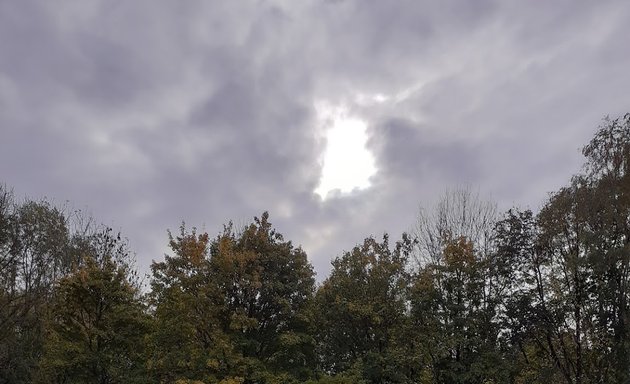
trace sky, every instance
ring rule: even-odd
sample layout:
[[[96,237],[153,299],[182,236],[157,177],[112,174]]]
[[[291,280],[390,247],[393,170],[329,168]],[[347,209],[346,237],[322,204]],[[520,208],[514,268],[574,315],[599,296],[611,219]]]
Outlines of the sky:
[[[244,1],[0,0],[0,180],[20,196],[48,199],[89,212],[99,221],[124,233],[142,271],[167,252],[167,229],[177,231],[182,221],[216,236],[230,219],[241,226],[268,210],[272,224],[288,239],[304,248],[321,281],[330,271],[330,261],[370,235],[381,236],[386,230],[394,240],[413,227],[420,208],[429,209],[447,189],[467,184],[503,209],[518,206],[538,210],[550,193],[567,183],[583,162],[579,149],[588,142],[605,116],[616,117],[630,111],[630,1],[472,1],[260,0]]]

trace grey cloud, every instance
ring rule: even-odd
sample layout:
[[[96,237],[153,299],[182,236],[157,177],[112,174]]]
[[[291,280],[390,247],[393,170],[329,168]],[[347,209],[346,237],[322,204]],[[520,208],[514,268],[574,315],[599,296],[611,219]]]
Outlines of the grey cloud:
[[[467,177],[473,180],[479,178],[479,171],[476,161],[477,149],[457,140],[451,140],[447,142],[442,142],[433,135],[430,130],[412,122],[399,119],[391,119],[372,129],[371,147],[373,147],[379,161],[378,166],[380,175],[389,183],[392,177],[421,180],[439,173],[446,185],[464,181]]]
[[[618,115],[630,104],[629,54],[625,48],[630,8],[625,2],[511,3],[493,1],[399,2],[360,1],[142,2],[69,2],[19,1],[0,4],[0,177],[19,192],[35,197],[43,195],[90,208],[97,218],[126,232],[143,268],[166,251],[166,228],[176,229],[182,219],[215,234],[228,219],[243,224],[266,209],[281,233],[305,247],[322,278],[328,271],[330,258],[372,234],[390,231],[394,237],[412,226],[419,204],[429,204],[450,185],[472,183],[507,207],[512,204],[536,205],[580,168],[579,150],[605,114]],[[318,183],[323,145],[314,102],[344,103],[350,113],[366,121],[378,169],[370,189],[324,201],[312,193]],[[386,102],[362,104],[356,101],[358,94],[388,96]]]

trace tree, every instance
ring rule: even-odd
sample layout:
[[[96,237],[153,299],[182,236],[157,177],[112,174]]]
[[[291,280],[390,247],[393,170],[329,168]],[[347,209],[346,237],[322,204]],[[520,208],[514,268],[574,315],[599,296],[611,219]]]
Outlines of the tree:
[[[12,382],[29,382],[31,373],[34,369],[41,354],[44,331],[42,321],[51,293],[53,284],[65,271],[67,267],[66,259],[68,242],[68,232],[66,219],[62,212],[45,201],[38,202],[28,201],[18,205],[13,199],[11,194],[0,190],[0,368],[0,381],[4,380]]]
[[[13,245],[13,236],[15,216],[14,209],[14,201],[12,193],[4,186],[0,184],[0,382],[8,382],[14,378],[9,377],[9,372],[15,369],[13,366],[16,362],[14,357],[11,356],[13,350],[16,342],[16,336],[14,326],[20,319],[22,310],[14,284],[16,267],[16,254],[12,251]]]
[[[488,381],[495,382],[506,382],[507,378],[497,340],[500,329],[498,325],[497,308],[485,306],[483,301],[489,299],[484,294],[484,286],[486,269],[476,256],[473,244],[464,236],[447,242],[443,252],[443,261],[439,264],[428,264],[421,269],[414,280],[411,298],[411,319],[421,334],[420,341],[421,349],[429,358],[426,364],[432,369],[432,381],[442,383],[472,383]],[[499,302],[494,296],[491,300]]]
[[[503,380],[505,372],[502,367],[501,354],[497,340],[500,332],[499,320],[504,307],[504,301],[508,280],[505,273],[508,269],[496,255],[494,240],[494,227],[497,217],[495,204],[482,200],[468,188],[461,188],[454,191],[447,191],[430,215],[421,210],[416,229],[418,240],[416,251],[417,272],[412,285],[412,321],[427,334],[422,341],[422,349],[430,358],[433,380],[437,382],[465,383],[483,380]]]
[[[314,291],[314,273],[305,253],[301,248],[294,248],[290,241],[285,241],[282,235],[273,229],[267,211],[239,233],[233,231],[231,225],[226,227],[223,234],[213,242],[211,250],[211,265],[217,279],[223,303],[221,321],[224,331],[228,333],[246,361],[254,367],[260,364],[264,371],[268,371],[271,378],[256,378],[254,371],[246,372],[246,382],[253,380],[273,380],[273,376],[284,375],[303,381],[312,375],[314,368],[314,340],[308,332],[311,324],[308,310]]]
[[[473,193],[471,187],[459,187],[452,190],[447,190],[432,210],[421,209],[416,223],[414,235],[417,239],[416,260],[417,264],[431,263],[438,264],[443,261],[443,251],[448,242],[456,238],[464,237],[472,243],[479,257],[489,257],[492,251],[492,242],[494,225],[497,220],[497,211],[496,204],[482,199],[478,193]]]
[[[218,382],[222,380],[240,380],[244,383],[264,382],[268,383],[305,381],[314,371],[314,340],[309,333],[310,321],[309,307],[314,289],[314,274],[305,254],[300,248],[296,248],[273,229],[266,213],[239,232],[235,232],[231,224],[225,226],[222,234],[210,242],[207,234],[187,233],[183,226],[179,236],[169,241],[175,255],[166,257],[165,263],[153,263],[152,293],[156,316],[156,332],[153,336],[155,355],[151,366],[162,367],[160,379],[174,381],[178,378],[208,382]],[[170,351],[169,335],[177,339],[180,347],[177,351]]]
[[[145,377],[143,348],[145,335],[148,330],[148,319],[139,297],[138,287],[132,285],[129,280],[129,269],[109,257],[100,257],[86,256],[81,266],[76,267],[70,275],[61,278],[56,288],[47,326],[45,350],[36,382],[52,383],[137,383],[146,382]]]
[[[45,338],[48,331],[45,320],[53,302],[53,289],[61,278],[72,273],[73,269],[85,265],[85,257],[96,258],[97,263],[112,260],[122,266],[130,267],[131,259],[120,236],[113,236],[111,229],[94,226],[92,220],[77,212],[72,216],[65,210],[57,207],[45,200],[38,201],[28,200],[17,202],[6,187],[0,185],[0,382],[21,383],[31,382],[43,353]],[[128,281],[138,283],[138,275],[129,267]]]
[[[175,382],[179,380],[198,380],[204,382],[218,382],[217,377],[229,377],[230,366],[221,363],[226,360],[232,361],[232,349],[229,341],[220,328],[218,322],[221,301],[209,263],[209,237],[206,233],[198,234],[194,227],[189,233],[182,223],[179,236],[175,237],[169,232],[169,244],[174,253],[173,257],[166,254],[164,262],[154,262],[151,267],[152,273],[150,301],[153,308],[154,325],[150,338],[149,359],[148,364],[152,377],[159,382]]]
[[[413,363],[407,360],[408,350],[413,347],[403,338],[406,327],[407,289],[409,276],[406,270],[406,263],[412,249],[412,240],[405,235],[401,241],[397,242],[394,251],[390,249],[388,236],[385,234],[381,243],[371,237],[333,261],[333,269],[330,276],[323,282],[316,295],[317,337],[320,341],[318,347],[322,371],[327,374],[338,375],[356,368],[365,381],[371,383],[389,382],[394,383],[413,379],[418,372]]]
[[[545,252],[540,242],[541,230],[537,219],[530,210],[510,209],[497,224],[495,229],[496,235],[495,239],[498,259],[506,266],[505,270],[508,283],[505,310],[501,318],[503,332],[502,336],[509,349],[506,353],[511,362],[510,369],[516,383],[543,383],[560,381],[564,379],[562,371],[564,362],[558,350],[561,346],[558,337],[558,312],[553,306],[559,302],[551,300],[550,268],[551,262],[549,254]]]
[[[592,309],[593,345],[599,358],[595,364],[597,370],[604,373],[603,380],[621,382],[627,381],[630,377],[630,222],[630,112],[621,117],[613,119],[606,118],[593,139],[583,149],[583,153],[586,158],[585,173],[581,178],[589,209],[586,215],[586,252],[587,262],[593,272],[593,281],[590,287],[593,292],[595,305]]]
[[[562,380],[567,383],[602,382],[624,382],[628,379],[630,364],[628,330],[628,289],[630,266],[630,177],[629,173],[630,137],[630,113],[621,118],[607,119],[583,151],[587,160],[583,172],[574,176],[569,184],[553,194],[535,219],[528,213],[509,214],[498,226],[499,253],[511,258],[515,266],[513,295],[506,318],[512,340],[523,356],[525,375],[541,382]]]

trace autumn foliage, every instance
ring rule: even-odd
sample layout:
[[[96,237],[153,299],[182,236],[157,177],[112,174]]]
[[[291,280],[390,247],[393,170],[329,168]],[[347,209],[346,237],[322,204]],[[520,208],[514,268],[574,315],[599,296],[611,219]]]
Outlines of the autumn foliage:
[[[434,208],[421,211],[415,230],[393,242],[388,235],[371,237],[333,258],[330,274],[318,284],[305,252],[274,229],[266,212],[241,229],[229,223],[214,236],[182,224],[177,233],[168,232],[169,254],[154,261],[146,280],[138,275],[125,239],[110,229],[44,201],[18,201],[6,187],[0,187],[0,383],[136,383],[219,384],[290,383],[332,384],[359,383],[627,383],[630,375],[630,114],[605,122],[584,149],[585,168],[549,198],[538,212],[515,207],[500,215],[494,205],[465,188],[448,191]]]

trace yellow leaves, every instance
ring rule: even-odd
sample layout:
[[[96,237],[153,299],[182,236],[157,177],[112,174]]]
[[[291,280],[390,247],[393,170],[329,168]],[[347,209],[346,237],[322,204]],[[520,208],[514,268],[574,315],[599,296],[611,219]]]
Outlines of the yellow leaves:
[[[175,253],[195,266],[199,266],[203,260],[205,260],[207,254],[209,241],[209,237],[207,233],[204,233],[197,235],[196,228],[193,227],[192,231],[188,233],[183,224],[180,228],[180,236],[174,238],[169,230],[169,244]]]
[[[184,257],[188,258],[193,265],[199,265],[205,258],[207,248],[208,240],[208,234],[204,233],[196,237],[194,234],[186,237],[181,240],[180,245],[182,249],[182,253]]]
[[[219,384],[241,384],[245,382],[244,378],[240,377],[230,377],[232,378],[227,378],[223,380],[220,381]]]
[[[220,364],[218,360],[216,359],[208,359],[206,362],[206,366],[209,368],[216,370],[219,368]]]
[[[312,349],[312,345],[292,334],[279,341],[280,333],[295,330],[302,331],[308,324],[297,316],[307,310],[308,300],[314,289],[313,273],[305,254],[300,250],[294,250],[290,242],[282,242],[281,237],[272,230],[264,220],[236,233],[229,224],[219,236],[208,241],[206,235],[197,235],[183,229],[181,235],[171,238],[171,246],[175,254],[164,262],[153,267],[156,322],[159,333],[155,343],[157,352],[166,357],[166,364],[156,373],[172,382],[172,374],[187,372],[178,378],[199,379],[207,383],[239,384],[245,381],[271,383],[266,376],[267,365],[276,369],[292,368],[296,363],[273,358],[288,355],[287,349]],[[180,359],[188,365],[184,367],[177,366]],[[285,383],[293,376],[289,376],[278,384]]]
[[[374,306],[371,301],[366,303],[367,302],[355,302],[347,301],[346,305],[348,312],[354,316],[360,318],[368,317],[372,316],[374,310]]]
[[[226,276],[231,276],[241,283],[241,280],[248,282],[250,287],[257,289],[261,287],[260,276],[260,269],[257,264],[258,254],[251,250],[246,250],[238,249],[234,239],[229,236],[222,236],[218,242],[218,253],[213,256],[213,262],[223,271]]]
[[[419,383],[422,384],[430,384],[434,383],[434,380],[433,373],[430,368],[426,367],[426,368],[422,370],[419,376]]]
[[[245,314],[243,309],[239,308],[238,310],[231,315],[230,322],[230,329],[238,331],[244,332],[248,330],[257,328],[259,324],[257,320],[254,318],[249,317]]]
[[[435,277],[433,274],[431,269],[427,268],[421,270],[415,282],[414,287],[415,291],[426,292],[433,292],[435,289]]]
[[[444,257],[447,265],[459,268],[472,265],[476,262],[473,243],[463,236],[462,236],[455,240],[449,239],[444,250]]]
[[[285,348],[287,348],[293,346],[299,345],[303,342],[303,338],[299,335],[294,332],[288,332],[281,334],[279,337],[279,341],[281,345]]]
[[[219,252],[215,257],[223,269],[227,269],[244,270],[249,265],[255,262],[258,257],[256,253],[250,250],[240,250],[236,249],[236,245],[234,239],[224,236],[219,241]]]

